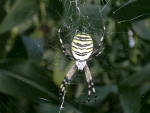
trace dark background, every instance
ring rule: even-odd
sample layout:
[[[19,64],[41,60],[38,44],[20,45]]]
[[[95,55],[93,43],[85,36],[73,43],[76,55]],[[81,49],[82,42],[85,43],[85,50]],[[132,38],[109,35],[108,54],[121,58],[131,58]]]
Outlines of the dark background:
[[[64,27],[61,23],[67,18],[65,12],[68,12],[68,17],[72,14],[67,10],[70,0],[66,2],[58,0],[0,0],[0,113],[58,113],[62,102],[59,99],[58,91],[61,83],[68,70],[70,69],[74,62],[64,56],[61,50],[57,34],[58,29]],[[81,101],[87,99],[87,86],[84,75],[82,72],[77,72],[77,75],[83,75],[79,77],[74,77],[75,84],[68,85],[63,110],[62,108],[62,113],[135,113],[150,113],[150,62],[150,18],[149,20],[150,12],[150,0],[139,0],[128,3],[130,1],[124,0],[111,0],[107,6],[108,10],[102,12],[104,19],[104,23],[106,27],[106,34],[104,40],[104,44],[102,44],[105,48],[104,52],[96,59],[88,63],[94,80],[98,98],[97,102],[91,102],[87,104],[82,104],[75,101],[77,100]],[[84,2],[90,7],[86,7],[87,15],[92,16],[93,13],[90,8],[94,8],[95,12],[99,10],[99,6],[103,7],[108,2],[104,1],[99,4],[96,4],[96,0],[88,0]],[[131,42],[128,34],[129,30],[133,32],[132,37],[134,41],[134,45],[130,46],[129,42]],[[67,29],[61,33],[64,34],[68,34],[73,29]],[[66,45],[71,44],[72,37],[65,41]],[[83,4],[84,0],[80,0],[80,4]],[[93,30],[92,32],[98,33]]]

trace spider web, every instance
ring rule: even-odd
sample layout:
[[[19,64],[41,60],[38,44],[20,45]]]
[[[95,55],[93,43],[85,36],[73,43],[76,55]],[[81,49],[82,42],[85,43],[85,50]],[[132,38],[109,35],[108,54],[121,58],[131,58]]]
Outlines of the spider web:
[[[141,4],[140,0],[138,1],[134,0],[126,1],[116,1],[117,6],[112,12],[114,0],[97,0],[93,1],[71,0],[61,0],[56,2],[58,2],[57,6],[47,5],[48,1],[44,0],[40,2],[39,0],[41,9],[47,9],[61,20],[54,19],[51,14],[45,12],[45,10],[41,10],[41,13],[37,13],[36,10],[24,8],[12,7],[12,10],[16,10],[22,13],[22,15],[32,14],[34,23],[27,21],[24,23],[20,22],[19,27],[13,28],[14,32],[21,34],[21,38],[15,38],[18,42],[23,42],[16,47],[12,45],[15,52],[11,53],[10,44],[14,38],[13,36],[8,40],[5,48],[8,52],[8,57],[1,61],[1,72],[0,81],[1,97],[7,98],[7,102],[2,99],[1,98],[0,103],[2,107],[0,113],[5,107],[5,111],[12,113],[16,110],[19,112],[28,113],[28,105],[31,105],[29,110],[33,110],[35,112],[58,112],[64,113],[68,112],[73,113],[85,113],[90,108],[94,109],[94,113],[98,113],[97,109],[102,111],[106,113],[105,106],[114,106],[113,112],[119,112],[123,111],[126,113],[130,113],[130,111],[136,113],[140,112],[141,109],[148,100],[149,96],[144,96],[145,92],[148,92],[149,88],[149,84],[147,82],[140,88],[138,87],[141,85],[136,82],[128,80],[128,77],[136,75],[136,71],[140,71],[147,64],[145,60],[138,60],[141,59],[150,59],[149,50],[145,49],[149,47],[147,42],[149,33],[147,35],[148,28],[145,23],[149,23],[149,19],[143,20],[143,18],[148,17],[150,13],[145,11]],[[75,62],[66,57],[63,53],[60,47],[61,46],[57,35],[58,29],[60,29],[63,42],[67,49],[71,52],[71,43],[74,36],[78,33],[84,32],[90,34],[94,42],[94,48],[98,46],[98,43],[102,35],[105,25],[106,29],[106,33],[102,44],[100,50],[105,46],[105,50],[100,54],[98,58],[88,62],[88,63],[95,86],[98,98],[97,103],[93,102],[94,98],[91,93],[91,102],[84,105],[79,102],[86,101],[88,90],[84,72],[76,71],[70,82],[67,86],[63,101],[58,100],[59,95],[58,93],[60,84],[71,67]],[[36,15],[40,15],[44,24],[39,27],[40,30],[31,31],[40,23]],[[17,25],[16,21],[13,20],[8,23],[3,22],[2,26]],[[26,24],[31,27],[29,32],[24,33],[24,31],[30,27],[24,25]],[[127,97],[134,99],[128,104]],[[142,79],[148,79],[148,75],[143,75]],[[28,60],[21,60],[26,54]],[[53,0],[48,2],[52,5],[55,1]],[[133,15],[127,9],[128,6],[130,8]],[[142,64],[138,66],[133,65],[137,63]],[[25,46],[21,48],[17,47],[21,46],[21,44]],[[140,104],[141,95],[143,99]],[[131,26],[126,26],[131,22]],[[6,6],[0,7],[6,9]],[[9,101],[10,106],[6,103]],[[38,38],[41,36],[46,38]],[[1,42],[1,44],[5,44],[5,42]],[[18,57],[20,59],[13,60]],[[140,89],[142,93],[138,93]],[[146,72],[148,67],[145,67]],[[99,109],[98,106],[103,106]],[[11,64],[14,64],[12,68]],[[144,70],[140,74],[145,72]],[[129,93],[133,91],[135,93]]]

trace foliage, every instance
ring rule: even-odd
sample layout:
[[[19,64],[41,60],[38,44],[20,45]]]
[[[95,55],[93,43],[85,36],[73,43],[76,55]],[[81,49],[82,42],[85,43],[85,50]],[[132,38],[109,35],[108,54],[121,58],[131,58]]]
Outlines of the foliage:
[[[57,34],[60,25],[63,18],[60,18],[72,13],[64,14],[67,9],[67,2],[65,7],[63,7],[63,3],[58,0],[7,0],[5,1],[0,1],[1,10],[0,11],[1,18],[0,19],[0,93],[0,112],[5,113],[10,112],[14,113],[21,112],[31,113],[32,112],[43,113],[58,112],[61,102],[58,98],[58,92],[59,86],[65,75],[74,62],[66,58],[61,51]],[[102,80],[95,85],[99,101],[86,104],[75,102],[78,96],[78,93],[87,92],[87,90],[81,90],[87,88],[85,80],[81,86],[70,85],[66,91],[76,93],[73,95],[67,92],[64,106],[65,108],[61,111],[65,113],[67,112],[100,113],[98,112],[105,113],[145,113],[149,111],[150,75],[150,56],[149,58],[150,50],[149,19],[149,14],[150,9],[148,0],[139,0],[125,6],[128,1],[124,0],[124,4],[119,0],[111,0],[111,1],[103,13],[107,32],[105,38],[106,46],[103,54],[96,60],[89,62],[92,72],[94,72],[94,79]],[[92,0],[86,3],[91,7],[85,7],[88,14],[94,18],[95,15],[87,8],[93,7],[95,10],[99,10],[96,3]],[[134,35],[133,35],[135,43],[133,47],[129,46],[128,32],[129,28],[133,31]],[[127,21],[123,23],[117,23],[118,20],[119,22]],[[127,13],[127,17],[122,15]],[[114,12],[118,9],[121,9],[117,12]],[[86,97],[82,97],[85,101]],[[82,81],[77,80],[78,83]],[[132,10],[134,5],[134,11]],[[100,65],[104,63],[104,66]]]

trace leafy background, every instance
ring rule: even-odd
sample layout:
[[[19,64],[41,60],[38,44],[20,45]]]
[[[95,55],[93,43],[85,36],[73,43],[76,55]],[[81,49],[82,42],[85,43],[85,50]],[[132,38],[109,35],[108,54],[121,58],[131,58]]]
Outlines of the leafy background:
[[[58,112],[61,102],[58,98],[58,88],[66,73],[74,62],[64,57],[58,57],[63,55],[59,48],[59,42],[57,34],[61,21],[59,14],[63,15],[64,11],[67,10],[59,0],[0,0],[0,68],[0,113],[18,113],[22,112],[29,113],[45,113]],[[82,93],[77,89],[81,88],[71,84],[66,90],[76,94],[67,94],[64,106],[61,113],[73,113],[77,112],[90,113],[146,113],[150,112],[150,101],[149,97],[150,93],[150,54],[150,28],[149,30],[150,22],[149,18],[150,6],[149,8],[150,0],[140,0],[134,1],[130,4],[123,6],[129,1],[125,0],[111,0],[108,6],[110,10],[106,14],[104,13],[106,21],[105,22],[107,30],[105,40],[106,44],[105,51],[101,56],[104,61],[99,59],[92,61],[95,63],[89,62],[93,65],[92,69],[95,75],[93,79],[101,79],[101,81],[95,84],[98,97],[98,101],[87,104],[75,103],[77,93]],[[132,48],[129,46],[128,29],[132,29],[135,44]],[[93,0],[86,2],[91,7],[96,8]],[[99,66],[103,61],[111,67],[108,70],[108,66]],[[116,22],[123,21],[125,20],[130,20],[119,24]],[[84,82],[85,86],[83,89],[86,89],[86,82]],[[93,12],[88,12],[90,16]],[[108,32],[117,32],[112,34]],[[95,71],[100,69],[104,71]],[[123,15],[127,13],[127,17]],[[81,91],[86,93],[86,90]],[[113,12],[119,9],[117,12]],[[66,60],[67,64],[64,63]],[[111,19],[111,21],[107,20]]]

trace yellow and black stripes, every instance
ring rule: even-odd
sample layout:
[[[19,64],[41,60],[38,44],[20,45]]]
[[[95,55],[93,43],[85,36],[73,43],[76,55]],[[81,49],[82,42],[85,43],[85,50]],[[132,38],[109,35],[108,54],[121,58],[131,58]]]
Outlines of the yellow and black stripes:
[[[93,50],[93,41],[91,37],[89,37],[91,36],[85,33],[80,33],[82,34],[77,34],[74,38],[72,42],[72,49],[71,47],[73,55],[75,58],[75,59],[82,60],[87,60],[91,54]]]

